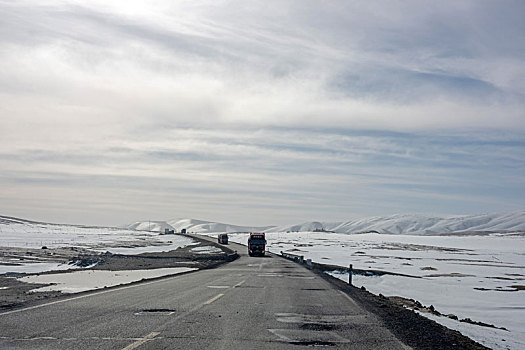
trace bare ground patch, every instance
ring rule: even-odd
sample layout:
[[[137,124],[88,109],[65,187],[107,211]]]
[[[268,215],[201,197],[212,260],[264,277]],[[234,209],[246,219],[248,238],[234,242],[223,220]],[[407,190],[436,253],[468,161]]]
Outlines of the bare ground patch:
[[[453,273],[434,274],[431,274],[423,276],[424,277],[477,277],[474,275],[459,273],[455,273],[455,272]]]

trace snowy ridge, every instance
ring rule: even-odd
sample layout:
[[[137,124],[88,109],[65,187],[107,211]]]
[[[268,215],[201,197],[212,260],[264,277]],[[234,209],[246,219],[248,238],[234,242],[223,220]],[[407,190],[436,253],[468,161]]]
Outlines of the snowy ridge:
[[[176,219],[165,221],[140,221],[125,226],[126,229],[159,232],[163,232],[167,228],[179,232],[183,229],[196,233],[227,232],[295,232],[332,231],[338,233],[357,233],[376,232],[382,234],[397,234],[426,235],[482,231],[502,232],[513,231],[525,231],[525,211],[472,215],[461,215],[441,217],[428,215],[414,214],[400,214],[388,216],[378,216],[356,219],[344,222],[325,222],[313,221],[300,224],[283,226],[243,226],[207,221],[191,219]],[[43,223],[22,219],[4,216],[0,216],[0,224],[7,225],[34,225],[43,224],[53,226],[68,226],[73,228],[88,227],[79,225],[64,225]]]
[[[414,234],[418,235],[427,234],[436,234],[458,232],[485,231],[525,231],[525,211],[500,214],[491,214],[469,215],[441,217],[415,214],[401,214],[383,217],[378,216],[359,219],[343,222],[308,222],[298,225],[275,227],[265,231],[268,232],[282,232],[293,231],[304,232],[318,230],[332,231],[339,233],[352,233],[375,232],[383,234]]]
[[[461,215],[441,217],[428,215],[414,214],[400,214],[382,217],[378,216],[362,218],[343,222],[325,222],[313,221],[300,224],[279,227],[273,226],[258,227],[234,225],[193,219],[178,219],[166,221],[141,221],[125,227],[129,229],[146,230],[161,232],[166,228],[173,229],[179,232],[184,228],[189,232],[201,233],[224,232],[285,232],[289,231],[294,232],[331,231],[338,233],[358,233],[375,232],[383,234],[398,234],[425,235],[480,231],[493,231],[497,232],[518,231],[525,231],[525,211],[497,214]]]
[[[0,215],[0,225],[14,225],[12,224],[31,225],[41,224],[52,225],[62,225],[60,224],[46,223],[24,219],[13,217]],[[81,226],[79,225],[68,225],[71,226]]]
[[[182,229],[186,229],[189,232],[199,233],[222,232],[245,232],[264,231],[274,227],[275,226],[254,227],[256,226],[241,226],[221,223],[205,221],[193,219],[175,219],[167,221],[140,221],[126,226],[127,229],[144,230],[148,231],[163,232],[165,228],[173,229],[177,232],[181,232]]]
[[[128,225],[126,225],[125,228],[128,229],[145,231],[160,232],[164,232],[165,229],[173,229],[173,227],[166,222],[164,221],[141,221]]]
[[[253,226],[241,226],[221,223],[213,222],[208,222],[199,220],[191,219],[183,219],[179,220],[171,220],[167,223],[179,232],[182,228],[186,228],[187,231],[199,233],[216,232],[244,232],[263,231],[271,228],[272,226],[257,227]]]

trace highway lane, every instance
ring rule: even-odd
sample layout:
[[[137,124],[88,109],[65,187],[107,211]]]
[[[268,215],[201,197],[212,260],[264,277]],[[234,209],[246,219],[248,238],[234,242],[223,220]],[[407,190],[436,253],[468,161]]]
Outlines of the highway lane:
[[[265,257],[248,257],[243,246],[229,244],[242,255],[238,260],[214,269],[103,291],[28,308],[0,314],[0,349],[255,349],[307,349],[316,345],[344,349],[409,349],[387,330],[375,316],[362,309],[346,295],[310,271],[294,263],[272,255]]]

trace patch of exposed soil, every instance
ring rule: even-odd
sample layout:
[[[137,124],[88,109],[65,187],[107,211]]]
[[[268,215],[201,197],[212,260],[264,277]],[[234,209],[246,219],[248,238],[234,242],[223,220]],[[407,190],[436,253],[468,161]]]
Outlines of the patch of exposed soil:
[[[506,265],[488,264],[478,264],[464,263],[460,265],[464,265],[478,266],[493,267],[510,268],[521,269],[525,269],[525,266],[513,265]]]
[[[30,284],[21,282],[14,277],[8,277],[0,276],[0,311],[20,306],[29,301],[38,301],[56,297],[60,295],[60,292],[55,292],[35,293],[29,291],[33,289],[45,286],[44,284]]]
[[[492,277],[485,277],[489,279],[503,280],[512,281],[516,279],[506,277],[494,276]]]
[[[67,263],[72,261],[79,256],[89,254],[95,254],[83,248],[71,247],[48,249],[46,246],[38,249],[34,248],[0,247],[0,265],[12,266],[16,266],[28,263]]]
[[[429,267],[421,267],[420,270],[429,271],[435,271],[438,269],[433,267],[427,266]]]
[[[525,290],[525,286],[523,285],[510,285],[512,286],[505,287],[501,287],[499,286],[495,288],[494,288],[474,287],[475,290],[482,291],[487,291],[506,292],[516,292],[520,291]]]
[[[415,244],[399,243],[389,243],[387,244],[382,244],[378,245],[379,249],[384,250],[393,250],[416,251],[430,251],[447,252],[451,253],[466,252],[473,251],[469,249],[452,248],[448,247],[444,247],[424,245]]]
[[[457,232],[443,233],[437,235],[440,236],[487,236],[497,234],[505,234],[509,236],[511,235],[516,236],[525,236],[525,231],[459,231],[461,232]]]
[[[472,275],[460,273],[449,273],[445,274],[432,274],[426,275],[423,277],[475,277],[475,275]]]

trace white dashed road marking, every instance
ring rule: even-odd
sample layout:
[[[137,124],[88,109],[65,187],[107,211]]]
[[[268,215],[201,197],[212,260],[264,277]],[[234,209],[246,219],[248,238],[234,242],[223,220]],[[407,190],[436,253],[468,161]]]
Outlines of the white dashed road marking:
[[[234,284],[234,288],[238,288],[239,287],[247,281],[245,280],[244,280],[240,282],[235,285]]]
[[[133,343],[122,349],[123,350],[131,350],[136,348],[148,341],[154,338],[161,333],[159,332],[151,332],[151,333]]]
[[[203,305],[208,305],[212,303],[217,300],[223,296],[225,295],[222,293],[219,294],[205,302],[204,303]]]

